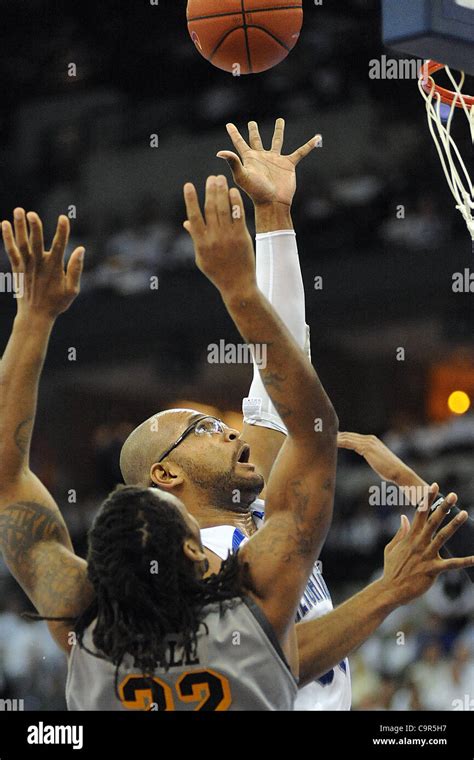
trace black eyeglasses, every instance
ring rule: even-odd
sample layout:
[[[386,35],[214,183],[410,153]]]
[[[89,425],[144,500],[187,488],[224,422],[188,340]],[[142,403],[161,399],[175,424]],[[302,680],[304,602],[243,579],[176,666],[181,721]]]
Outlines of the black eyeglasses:
[[[189,434],[193,432],[197,435],[202,435],[206,433],[213,434],[223,433],[225,429],[224,423],[220,420],[214,417],[203,415],[188,426],[175,442],[163,453],[157,461],[159,463],[163,461]]]

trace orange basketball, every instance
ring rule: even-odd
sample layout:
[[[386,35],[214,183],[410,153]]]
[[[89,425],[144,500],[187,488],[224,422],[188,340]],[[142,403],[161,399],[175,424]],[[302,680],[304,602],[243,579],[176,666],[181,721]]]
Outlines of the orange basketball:
[[[285,58],[298,41],[303,21],[302,0],[188,0],[187,12],[188,28],[192,39],[201,55],[217,67],[236,75],[262,72],[275,66]]]

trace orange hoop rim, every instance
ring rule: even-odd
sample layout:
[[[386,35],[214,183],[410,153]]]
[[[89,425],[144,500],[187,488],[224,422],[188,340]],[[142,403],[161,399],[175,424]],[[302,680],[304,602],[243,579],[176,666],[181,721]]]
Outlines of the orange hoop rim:
[[[422,67],[422,73],[420,79],[423,90],[429,95],[434,87],[434,91],[439,94],[442,103],[452,106],[456,98],[455,106],[458,108],[463,108],[463,103],[456,92],[443,87],[437,84],[434,80],[431,75],[438,71],[447,67],[447,65],[431,60],[426,60]],[[464,103],[469,109],[474,107],[474,96],[470,96],[463,94]]]

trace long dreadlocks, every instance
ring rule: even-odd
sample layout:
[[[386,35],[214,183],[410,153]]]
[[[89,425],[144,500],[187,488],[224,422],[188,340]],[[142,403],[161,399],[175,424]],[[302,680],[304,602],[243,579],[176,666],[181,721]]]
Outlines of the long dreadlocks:
[[[160,491],[128,486],[114,491],[103,504],[89,533],[88,574],[96,593],[96,598],[88,613],[79,620],[76,626],[78,642],[82,643],[84,631],[93,619],[97,618],[93,636],[94,645],[116,665],[120,664],[125,654],[130,654],[134,659],[134,665],[145,673],[152,673],[156,667],[166,667],[166,635],[173,633],[180,633],[184,651],[190,653],[195,649],[203,609],[208,603],[234,598],[241,594],[239,564],[233,557],[225,562],[220,573],[204,580],[197,578],[194,567],[183,553],[183,542],[191,534],[179,511],[164,498],[160,498]]]
[[[180,642],[186,655],[194,655],[204,607],[215,602],[221,603],[242,596],[243,570],[236,556],[232,555],[224,562],[219,573],[203,580],[197,577],[195,568],[183,551],[183,543],[191,534],[179,510],[157,490],[132,486],[119,486],[104,502],[96,516],[88,535],[88,576],[95,591],[95,599],[89,607],[74,623],[78,644],[91,654],[108,659],[116,666],[115,683],[117,688],[119,669],[125,655],[131,655],[136,669],[150,677],[159,666],[167,669],[167,635],[180,634]],[[92,638],[98,653],[92,652],[83,643],[85,631],[95,621]]]

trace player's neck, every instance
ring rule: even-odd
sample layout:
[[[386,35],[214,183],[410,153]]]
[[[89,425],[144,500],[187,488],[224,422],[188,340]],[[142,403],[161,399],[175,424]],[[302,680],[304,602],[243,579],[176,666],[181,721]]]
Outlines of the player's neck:
[[[220,508],[209,506],[200,505],[198,509],[192,511],[201,528],[209,528],[224,525],[230,525],[239,529],[245,536],[249,537],[257,530],[250,509],[244,512],[237,512]]]

